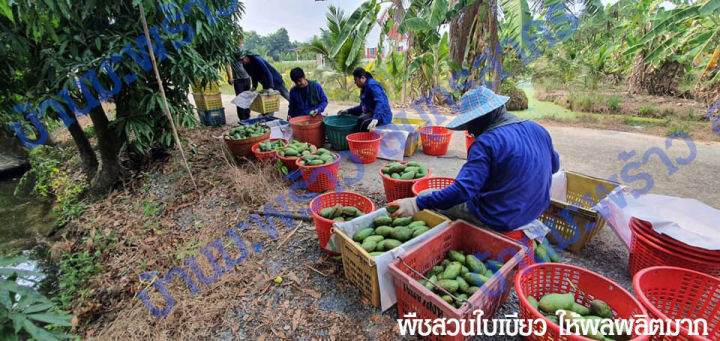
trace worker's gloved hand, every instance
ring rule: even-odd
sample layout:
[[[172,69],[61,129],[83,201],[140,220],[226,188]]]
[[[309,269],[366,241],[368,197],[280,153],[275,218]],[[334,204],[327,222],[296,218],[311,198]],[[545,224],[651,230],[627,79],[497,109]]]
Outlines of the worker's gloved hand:
[[[378,121],[377,119],[373,119],[369,124],[368,126],[368,130],[370,131],[374,131],[378,123]]]
[[[416,214],[419,210],[418,206],[416,202],[416,198],[412,197],[413,198],[406,198],[397,200],[390,203],[389,206],[395,206],[399,209],[391,215],[394,217],[403,216],[412,216]]]
[[[313,110],[309,111],[309,115],[313,117],[317,115],[318,112],[316,108],[315,110]]]
[[[346,109],[342,109],[344,110],[339,110],[337,113],[338,116],[341,116],[348,115],[348,110]]]

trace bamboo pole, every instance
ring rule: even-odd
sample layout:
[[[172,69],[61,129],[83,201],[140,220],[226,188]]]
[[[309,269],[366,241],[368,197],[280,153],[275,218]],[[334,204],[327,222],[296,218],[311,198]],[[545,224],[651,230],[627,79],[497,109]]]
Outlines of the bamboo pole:
[[[161,94],[163,101],[164,111],[171,125],[175,142],[178,147],[185,167],[197,192],[198,188],[188,163],[182,147],[182,145],[177,132],[176,126],[170,112],[162,82],[159,73],[154,53],[152,48],[152,44],[142,2],[140,2],[139,6],[142,24],[143,24],[144,34],[146,38],[146,43],[152,63],[155,75]]]

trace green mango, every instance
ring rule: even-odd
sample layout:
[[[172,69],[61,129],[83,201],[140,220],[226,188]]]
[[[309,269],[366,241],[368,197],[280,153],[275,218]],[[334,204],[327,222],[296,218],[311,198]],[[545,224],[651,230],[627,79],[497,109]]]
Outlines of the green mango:
[[[326,163],[324,160],[314,160],[309,162],[309,165],[313,166],[322,165]]]
[[[461,269],[461,270],[460,274],[463,275],[469,272],[470,272],[468,268],[467,267],[463,265]]]
[[[382,241],[381,241],[384,250],[387,251],[391,250],[401,245],[403,243],[399,241],[394,239],[386,239]]]
[[[377,244],[378,243],[372,240],[368,240],[370,241],[364,241],[361,246],[364,249],[368,252],[373,252],[376,248]]]
[[[411,171],[402,173],[399,179],[404,180],[411,180],[415,178],[415,176],[416,172]]]
[[[569,309],[581,315],[589,315],[590,313],[590,309],[577,303],[573,303],[573,306]]]
[[[397,226],[399,227],[395,227],[393,231],[391,232],[391,236],[395,239],[400,240],[398,241],[404,242],[408,240],[412,237],[412,232],[405,226]]]
[[[453,303],[453,298],[449,295],[442,295],[441,298],[448,303]]]
[[[431,269],[426,276],[428,275],[432,276],[433,275],[437,275],[443,272],[444,272],[444,267],[440,266],[435,266],[431,268]]]
[[[466,255],[465,258],[465,263],[469,269],[471,271],[477,273],[484,273],[486,269],[484,265],[478,258],[473,255]]]
[[[597,316],[604,318],[613,318],[612,311],[609,305],[605,302],[601,300],[595,300],[590,303],[590,312]]]
[[[421,220],[419,220],[411,222],[408,226],[410,228],[414,227],[427,226],[427,224],[426,222]]]
[[[363,242],[372,241],[376,242],[376,243],[384,239],[385,238],[381,235],[373,235],[366,237],[363,241]]]
[[[461,263],[463,265],[465,265],[466,261],[466,257],[461,253],[457,251],[453,250],[450,250],[449,253],[449,258],[454,261]]]
[[[491,270],[493,273],[499,271],[502,267],[504,264],[493,259],[494,260],[489,260],[487,263],[487,268]]]
[[[553,313],[559,310],[568,310],[573,307],[573,305],[575,302],[574,295],[571,293],[562,294],[556,293],[552,293],[544,296],[540,299],[539,304],[539,308],[544,311],[549,313]]]
[[[442,266],[448,266],[446,265],[450,264],[450,260],[446,259],[444,259],[442,263]]]
[[[393,231],[393,228],[389,226],[379,226],[374,230],[375,234],[385,237],[386,237],[390,236]]]
[[[397,217],[399,218],[395,218],[392,223],[392,226],[405,226],[409,225],[412,221],[412,217]]]
[[[340,222],[344,222],[345,220],[344,218],[340,216],[341,217],[336,217],[332,219],[335,221]]]
[[[413,238],[423,234],[424,233],[428,232],[431,229],[425,226],[421,226],[423,227],[419,227],[413,231],[412,236]]]
[[[461,294],[456,296],[457,300],[458,302],[459,300],[459,303],[464,300],[468,300],[468,295],[464,294]]]
[[[453,279],[457,277],[460,273],[461,268],[462,264],[458,262],[451,262],[446,268],[444,272],[443,273],[443,278],[449,279]]]
[[[463,275],[463,277],[467,283],[473,286],[481,286],[486,282],[490,279],[489,278],[479,274],[470,272]]]
[[[378,216],[380,217],[376,217],[373,221],[373,223],[375,227],[392,224],[393,220],[391,217],[387,216]]]
[[[330,207],[320,210],[318,214],[322,217],[326,218],[330,218],[334,211],[334,207]]]
[[[365,228],[356,232],[352,239],[355,241],[360,242],[374,233],[374,229],[370,228]]]
[[[384,253],[383,251],[374,251],[376,252],[372,252],[369,254],[373,257],[378,256]]]
[[[469,286],[467,290],[465,290],[465,294],[466,293],[471,296],[481,288],[477,286]]]
[[[528,296],[527,299],[530,305],[537,310],[538,308],[538,304],[539,304],[537,300],[532,296]]]
[[[332,153],[328,150],[324,148],[318,148],[317,151],[318,154],[330,154]]]
[[[445,290],[451,293],[455,293],[458,290],[459,286],[458,282],[454,280],[448,279],[443,279],[438,282],[438,285]]]
[[[459,288],[459,290],[464,291],[465,291],[469,288],[469,284],[460,276],[459,276],[454,279],[458,282]]]
[[[419,163],[415,161],[410,161],[406,163],[406,166],[409,167],[419,167],[423,166]]]
[[[436,287],[432,284],[436,284],[438,281],[437,276],[433,275],[429,277],[429,281],[428,282],[425,286],[427,289],[433,291],[435,288]]]
[[[394,179],[400,179],[400,175],[397,173],[392,173],[391,178]]]

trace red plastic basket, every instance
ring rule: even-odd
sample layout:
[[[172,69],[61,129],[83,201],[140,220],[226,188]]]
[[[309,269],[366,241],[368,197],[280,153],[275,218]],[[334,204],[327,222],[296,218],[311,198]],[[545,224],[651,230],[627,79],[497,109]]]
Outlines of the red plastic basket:
[[[417,196],[423,191],[429,189],[436,189],[440,190],[451,185],[455,182],[455,178],[445,177],[427,177],[421,179],[413,184],[412,189],[413,196]]]
[[[336,158],[332,163],[321,165],[313,166],[299,165],[302,159],[298,158],[296,161],[297,168],[302,172],[302,176],[307,185],[307,190],[313,192],[317,192],[317,193],[335,189],[338,181],[338,173],[340,161],[340,155],[336,154]]]
[[[475,139],[475,137],[471,136],[469,132],[467,131],[465,131],[466,148],[467,151],[469,151],[470,147],[474,141]]]
[[[438,126],[427,126],[419,129],[424,153],[428,155],[439,156],[446,154],[449,146],[452,135],[452,131],[444,127]]]
[[[632,233],[631,239],[629,261],[628,267],[630,276],[634,276],[639,271],[645,268],[656,266],[674,266],[699,271],[716,277],[720,277],[720,262],[714,261],[708,261],[692,256],[687,256],[674,250],[670,250],[652,241],[641,233]],[[632,218],[630,224],[631,229],[636,229],[632,226],[638,223],[638,219]]]
[[[252,146],[252,151],[256,158],[261,162],[268,162],[277,159],[277,151],[274,150],[266,152],[259,151],[259,144],[266,141],[262,141],[257,143]],[[287,140],[283,139],[270,139],[271,143],[279,140],[283,141],[284,145],[287,146]]]
[[[306,115],[292,118],[288,120],[293,130],[293,135],[294,139],[312,144],[319,148],[324,144],[324,133],[323,116],[312,116]]]
[[[331,230],[334,222],[333,220],[321,217],[318,213],[320,210],[340,204],[344,206],[353,206],[365,213],[370,213],[375,211],[375,206],[370,199],[362,195],[351,192],[330,192],[319,196],[312,200],[309,206],[310,211],[313,217],[319,242],[322,249],[330,255],[336,256],[341,255],[326,248],[331,235]]]
[[[633,277],[633,287],[640,301],[649,312],[651,318],[664,320],[687,319],[705,319],[707,323],[707,336],[689,335],[689,330],[682,325],[679,331],[676,322],[671,322],[669,328],[672,334],[679,332],[677,336],[666,335],[662,337],[656,336],[653,340],[720,340],[720,279],[696,271],[675,267],[661,267],[652,267],[641,270]],[[699,329],[700,334],[703,330]]]
[[[395,200],[404,198],[413,197],[412,187],[415,183],[423,179],[430,177],[432,173],[430,169],[428,169],[428,174],[424,177],[419,179],[403,180],[398,179],[394,179],[384,174],[382,170],[386,165],[380,168],[379,173],[381,175],[384,187],[387,202],[389,203]],[[402,165],[407,164],[407,162],[400,162]]]
[[[362,164],[368,164],[376,161],[382,137],[380,134],[372,132],[360,132],[347,135],[346,137],[350,152],[356,155],[359,160]],[[356,158],[352,158],[354,162]]]
[[[506,301],[511,291],[513,279],[518,270],[518,265],[525,256],[525,249],[518,243],[492,231],[476,227],[462,220],[457,220],[436,235],[412,249],[389,265],[388,272],[393,278],[397,297],[398,317],[402,318],[409,313],[415,313],[417,319],[453,318],[460,319],[475,319],[474,310],[481,309],[484,313],[481,319],[491,319],[497,311]],[[434,266],[442,262],[449,250],[461,250],[475,254],[490,254],[485,257],[479,257],[481,261],[495,259],[504,263],[503,267],[479,290],[468,299],[470,304],[465,304],[458,309],[445,302],[441,297],[433,293],[417,281],[420,276],[417,272],[424,274]],[[466,337],[461,334],[454,336],[448,336],[443,339],[449,340],[462,340]],[[432,336],[431,339],[441,339],[441,336]]]
[[[542,336],[532,334],[524,339],[529,340],[584,340],[591,341],[592,339],[577,335],[560,335],[560,327],[546,318],[528,302],[527,297],[532,296],[538,300],[548,293],[574,293],[577,303],[588,306],[591,301],[598,299],[605,301],[613,309],[613,319],[631,319],[638,320],[637,315],[647,315],[647,311],[640,302],[618,284],[594,272],[571,265],[555,263],[542,263],[533,265],[519,272],[515,278],[515,289],[520,301],[520,319],[544,319],[547,326],[546,334]],[[650,336],[634,335],[632,340],[648,340]]]
[[[656,243],[667,248],[691,257],[697,257],[704,260],[720,262],[720,251],[714,250],[709,250],[689,245],[684,243],[664,234],[659,233],[654,230],[651,223],[646,221],[635,218],[635,222],[631,224],[631,230],[635,233],[640,233],[647,238]]]

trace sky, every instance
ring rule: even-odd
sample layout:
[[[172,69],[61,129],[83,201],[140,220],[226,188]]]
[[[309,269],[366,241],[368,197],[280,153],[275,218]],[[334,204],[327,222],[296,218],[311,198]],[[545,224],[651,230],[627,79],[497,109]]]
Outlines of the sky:
[[[244,31],[254,31],[261,35],[266,35],[274,32],[283,27],[287,30],[291,41],[305,42],[320,32],[320,28],[325,26],[325,15],[329,6],[333,5],[344,10],[348,17],[364,0],[327,0],[323,1],[309,0],[244,0],[245,12],[240,21]]]

